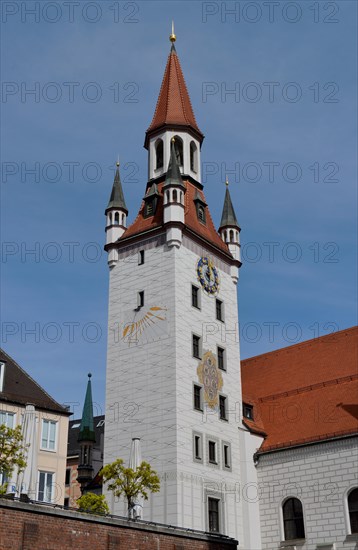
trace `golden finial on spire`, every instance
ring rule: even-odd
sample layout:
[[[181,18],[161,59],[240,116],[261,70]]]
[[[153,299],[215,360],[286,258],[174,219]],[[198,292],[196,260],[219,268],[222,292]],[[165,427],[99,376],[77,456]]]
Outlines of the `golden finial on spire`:
[[[229,186],[228,176],[226,175],[225,185],[228,186]]]
[[[118,168],[120,166],[119,155],[118,153],[118,155],[116,165]]]
[[[174,21],[172,21],[172,32],[169,38],[173,45],[176,40],[176,36],[174,30]]]

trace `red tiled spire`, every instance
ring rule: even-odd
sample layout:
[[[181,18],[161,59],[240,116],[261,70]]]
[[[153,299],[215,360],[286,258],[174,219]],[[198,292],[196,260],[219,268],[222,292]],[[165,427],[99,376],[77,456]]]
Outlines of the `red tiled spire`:
[[[180,126],[192,129],[202,143],[204,137],[197,124],[184,78],[177,54],[173,43],[168,59],[153,119],[146,133],[145,145],[147,148],[149,134],[160,128],[168,126]]]

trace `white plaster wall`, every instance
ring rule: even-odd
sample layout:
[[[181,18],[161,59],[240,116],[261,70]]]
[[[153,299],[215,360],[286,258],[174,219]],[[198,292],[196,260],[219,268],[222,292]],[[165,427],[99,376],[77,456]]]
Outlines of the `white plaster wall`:
[[[263,438],[253,434],[244,428],[240,428],[239,433],[240,457],[241,481],[241,488],[243,515],[244,519],[242,547],[246,550],[257,550],[261,549],[260,514],[259,502],[260,500],[260,494],[258,488],[257,470],[254,461],[254,455],[263,442]]]
[[[167,172],[170,158],[171,146],[171,139],[176,136],[179,136],[183,141],[183,166],[181,170],[183,174],[191,175],[196,181],[201,181],[201,170],[200,149],[200,145],[199,141],[191,136],[188,132],[180,131],[167,130],[159,134],[158,134],[150,139],[149,143],[148,168],[148,179],[156,178]],[[163,139],[163,167],[159,169],[156,169],[156,161],[155,144],[158,139]],[[197,148],[197,171],[193,172],[190,168],[190,144],[193,140]]]
[[[199,256],[209,253],[185,239],[187,245],[171,249],[154,238],[119,253],[119,260],[110,273],[108,354],[107,363],[106,429],[105,434],[104,462],[108,463],[119,457],[128,460],[132,437],[140,437],[143,459],[149,461],[162,477],[161,493],[152,496],[144,507],[144,519],[204,530],[208,529],[206,505],[207,491],[213,492],[222,498],[223,516],[222,531],[241,540],[243,533],[240,488],[240,454],[238,430],[241,412],[241,401],[236,287],[230,275],[230,266],[209,255],[218,266],[221,279],[219,297],[224,302],[225,324],[215,320],[215,298],[201,292],[201,312],[191,306],[191,284],[198,284],[196,266]],[[219,420],[218,411],[205,410],[203,414],[193,409],[193,382],[198,381],[197,370],[199,361],[192,357],[192,332],[203,336],[203,351],[210,350],[216,354],[216,345],[226,348],[227,372],[223,372],[224,385],[221,392],[229,398],[229,422]],[[166,308],[166,320],[156,323],[161,329],[154,342],[144,340],[130,347],[119,339],[118,330],[129,312],[135,317],[137,291],[145,290],[145,307],[155,305]],[[203,465],[194,461],[192,444],[193,430],[216,438],[219,442],[219,463],[217,467],[208,464],[205,448]],[[232,471],[223,470],[220,444],[223,440],[231,443]],[[122,514],[126,511],[122,504],[112,502],[112,513]],[[138,251],[145,247],[145,263],[140,267],[137,262]]]
[[[306,543],[298,548],[305,550],[313,550],[319,548],[318,544],[335,543],[334,550],[352,550],[357,548],[357,537],[349,537],[344,503],[347,491],[352,487],[358,485],[358,470],[357,466],[358,446],[358,438],[348,438],[260,456],[257,468],[260,496],[261,533],[263,550],[272,550],[280,547],[280,543],[283,539],[282,523],[280,519],[280,509],[282,501],[289,496],[297,496],[302,502],[304,514]]]

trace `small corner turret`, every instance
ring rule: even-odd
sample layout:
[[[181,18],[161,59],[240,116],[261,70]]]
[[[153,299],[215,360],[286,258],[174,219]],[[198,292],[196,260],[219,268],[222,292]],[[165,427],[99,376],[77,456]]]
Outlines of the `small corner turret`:
[[[120,165],[118,160],[116,166],[116,170],[112,189],[108,205],[105,211],[106,219],[106,245],[108,253],[108,261],[109,267],[113,267],[118,259],[118,251],[113,247],[108,247],[108,245],[114,244],[123,234],[127,227],[127,222],[128,210],[125,201],[120,176],[119,167]]]
[[[171,141],[171,154],[169,164],[163,189],[164,200],[163,205],[164,224],[171,224],[167,231],[167,243],[169,247],[174,246],[178,248],[180,247],[182,240],[182,229],[181,224],[184,225],[184,196],[186,189],[181,174],[175,147],[175,138],[173,137]]]
[[[222,239],[227,245],[232,256],[241,263],[241,256],[240,233],[241,229],[238,223],[232,202],[228,186],[229,186],[228,178],[226,181],[226,189],[224,202],[221,220],[219,229],[219,233]],[[232,273],[232,277],[235,283],[237,283],[239,275],[238,268],[235,267]]]

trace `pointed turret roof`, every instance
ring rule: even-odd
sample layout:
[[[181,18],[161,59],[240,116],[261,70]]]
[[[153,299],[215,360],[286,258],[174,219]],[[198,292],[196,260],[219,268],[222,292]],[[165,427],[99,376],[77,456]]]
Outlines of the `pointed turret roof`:
[[[93,403],[92,399],[91,378],[92,375],[89,372],[88,376],[88,380],[86,394],[84,403],[80,429],[78,437],[78,441],[95,441],[95,437],[93,415]]]
[[[202,143],[204,137],[197,124],[186,85],[177,53],[173,41],[171,49],[167,62],[161,87],[153,119],[146,133],[145,147],[148,145],[148,135],[160,128],[168,126],[180,126],[190,128]]]
[[[166,176],[164,187],[167,187],[173,185],[181,187],[185,189],[185,186],[183,182],[179,166],[175,149],[175,140],[176,139],[172,138],[171,143],[171,154],[167,171]]]
[[[222,214],[220,225],[220,228],[230,226],[236,227],[240,229],[236,216],[232,202],[229,190],[227,185],[225,196]]]
[[[106,211],[111,208],[122,209],[128,214],[128,212],[125,201],[121,182],[120,178],[119,165],[118,161],[116,166],[117,166],[115,174],[114,181],[108,205]]]

